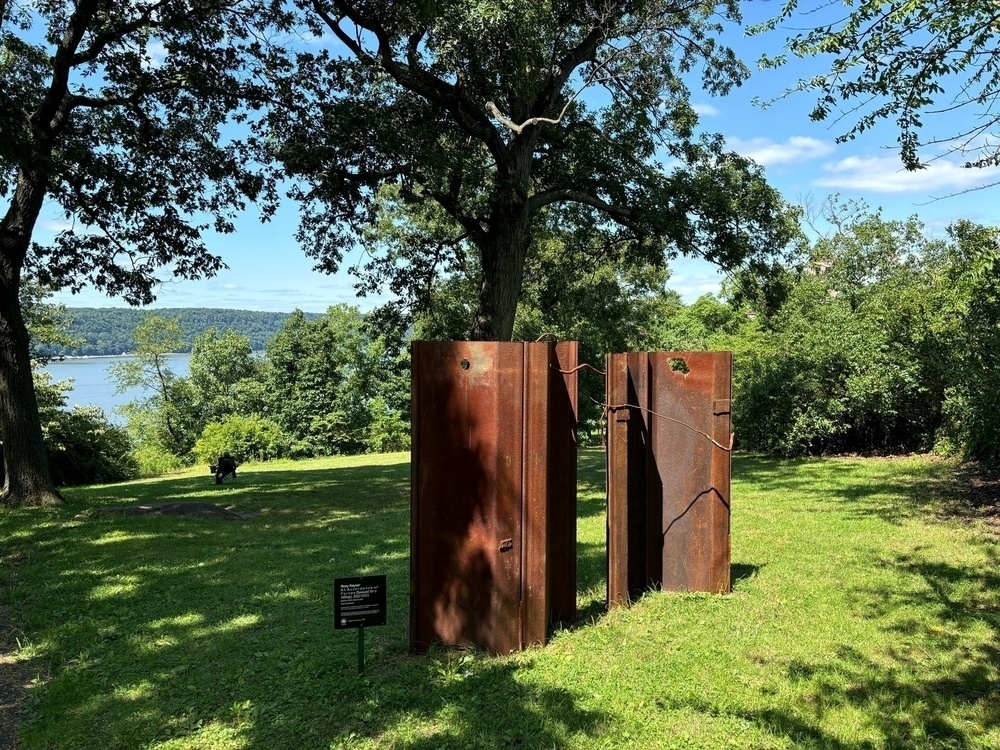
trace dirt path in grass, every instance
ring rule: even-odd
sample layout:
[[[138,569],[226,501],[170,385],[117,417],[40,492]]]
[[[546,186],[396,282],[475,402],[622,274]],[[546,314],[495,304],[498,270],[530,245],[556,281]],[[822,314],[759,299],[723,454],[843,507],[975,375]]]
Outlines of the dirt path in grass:
[[[8,607],[0,604],[0,750],[14,750],[19,747],[16,737],[17,726],[20,720],[26,695],[25,688],[30,677],[28,666],[14,657],[17,647],[16,632],[11,621]]]
[[[994,539],[1000,541],[1000,467],[989,468],[974,464],[966,464],[959,467],[953,477],[952,490],[948,495],[955,501],[953,510],[955,515],[977,518],[985,523]]]

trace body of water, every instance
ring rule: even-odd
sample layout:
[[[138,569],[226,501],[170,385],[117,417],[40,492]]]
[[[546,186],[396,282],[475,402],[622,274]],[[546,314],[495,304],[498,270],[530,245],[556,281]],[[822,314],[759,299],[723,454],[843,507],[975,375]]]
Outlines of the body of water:
[[[123,393],[116,393],[116,384],[109,371],[109,366],[116,363],[133,359],[127,356],[72,358],[51,362],[44,368],[56,381],[73,380],[73,388],[67,395],[66,403],[69,408],[75,405],[91,405],[100,407],[111,421],[121,425],[124,421],[116,409],[130,401],[149,395],[141,389],[132,389]],[[169,366],[176,376],[188,376],[190,353],[169,355]]]

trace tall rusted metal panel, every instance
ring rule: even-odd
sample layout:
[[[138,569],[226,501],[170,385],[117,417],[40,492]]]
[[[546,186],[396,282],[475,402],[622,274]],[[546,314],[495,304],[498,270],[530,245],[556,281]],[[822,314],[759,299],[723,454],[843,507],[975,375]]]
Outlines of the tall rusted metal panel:
[[[572,619],[575,613],[576,423],[576,343],[462,342],[414,342],[412,350],[411,569],[410,644],[419,652],[436,640],[449,645],[471,645],[502,654],[518,650],[529,644],[545,642],[552,621]]]
[[[624,603],[652,587],[678,591],[728,592],[730,588],[730,472],[732,355],[728,352],[658,352],[614,354],[607,357],[608,443],[608,606]]]

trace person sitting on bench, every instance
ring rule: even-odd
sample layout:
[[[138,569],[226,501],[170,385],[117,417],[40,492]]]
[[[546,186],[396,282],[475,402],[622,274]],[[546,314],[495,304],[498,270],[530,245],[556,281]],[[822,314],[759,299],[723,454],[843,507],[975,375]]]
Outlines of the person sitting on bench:
[[[215,476],[215,480],[217,484],[221,484],[226,477],[231,475],[234,479],[236,476],[236,471],[238,464],[228,451],[219,457],[217,465],[213,468]]]

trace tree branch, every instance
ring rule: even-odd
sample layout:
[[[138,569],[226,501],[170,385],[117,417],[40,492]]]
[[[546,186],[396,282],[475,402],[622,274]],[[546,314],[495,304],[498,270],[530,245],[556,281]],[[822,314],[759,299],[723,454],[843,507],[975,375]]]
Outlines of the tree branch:
[[[86,108],[103,109],[118,106],[129,106],[136,105],[138,100],[142,95],[135,93],[127,97],[95,97],[73,94],[68,94],[64,101],[64,105],[71,109],[79,107]]]
[[[116,248],[118,252],[125,255],[134,260],[133,253],[116,238],[116,234],[108,224],[102,220],[98,211],[92,210],[89,206],[89,199],[83,191],[77,180],[71,180],[67,180],[80,207],[81,212],[88,223],[99,228],[102,234],[112,246]]]
[[[348,35],[340,26],[340,18],[335,18],[327,12],[319,0],[313,0],[312,4],[314,10],[320,18],[334,34],[359,60],[372,57],[364,49],[355,38]]]
[[[528,212],[533,213],[548,205],[561,202],[572,202],[592,207],[601,211],[625,226],[631,226],[637,221],[637,216],[634,210],[615,205],[583,191],[565,188],[567,189],[553,189],[536,194],[529,199],[527,208]]]
[[[440,204],[450,216],[458,222],[477,245],[485,240],[486,232],[481,222],[464,211],[456,195],[431,190],[427,190],[427,195]]]
[[[579,91],[572,98],[568,100],[556,118],[532,117],[519,124],[514,122],[502,114],[493,101],[487,101],[486,107],[498,122],[504,125],[514,132],[520,135],[528,127],[543,124],[550,124],[554,125],[559,124],[570,105],[577,98]]]
[[[69,65],[74,67],[93,61],[112,43],[121,40],[129,34],[147,27],[157,27],[159,23],[152,21],[152,13],[164,6],[164,0],[149,7],[136,19],[110,31],[95,35],[89,46],[84,51],[74,54]]]
[[[69,20],[65,31],[58,45],[52,64],[52,78],[44,98],[39,106],[30,117],[32,126],[51,134],[60,129],[64,123],[69,110],[65,108],[65,97],[68,91],[69,77],[74,64],[73,58],[78,47],[91,23],[98,4],[95,0],[81,0]]]
[[[408,66],[393,56],[393,47],[387,31],[376,21],[359,13],[353,5],[343,0],[333,0],[341,18],[345,18],[357,26],[371,32],[378,42],[377,56],[383,69],[402,87],[451,112],[455,117],[457,124],[467,133],[486,145],[498,166],[503,170],[506,163],[506,145],[485,114],[466,97],[459,88],[421,69],[414,58]],[[320,0],[313,0],[313,7],[327,25],[348,47],[357,56],[371,58],[370,54],[354,41],[348,42],[346,33],[340,28],[339,20],[319,7]]]

